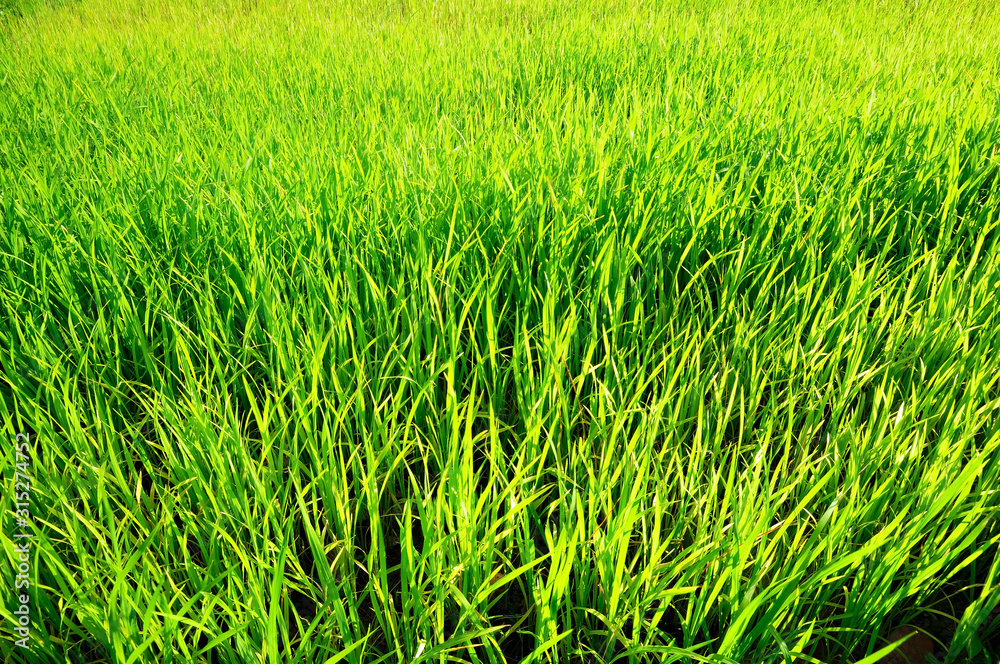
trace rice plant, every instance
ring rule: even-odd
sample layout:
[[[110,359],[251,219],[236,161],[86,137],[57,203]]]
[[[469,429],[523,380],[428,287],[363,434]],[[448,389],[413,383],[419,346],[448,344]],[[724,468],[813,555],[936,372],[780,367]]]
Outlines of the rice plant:
[[[1000,659],[1000,177],[1000,14],[989,1],[717,0],[284,0],[77,0],[0,6],[0,455],[4,600],[0,657],[6,662],[222,663],[545,662],[886,663],[916,643],[938,661],[987,663]],[[17,434],[30,439],[31,632],[18,646],[15,455]]]

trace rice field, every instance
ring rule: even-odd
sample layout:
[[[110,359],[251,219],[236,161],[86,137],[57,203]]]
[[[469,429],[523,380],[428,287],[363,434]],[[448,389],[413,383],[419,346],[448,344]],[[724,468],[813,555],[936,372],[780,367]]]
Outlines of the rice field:
[[[990,1],[812,0],[284,0],[0,0],[0,465],[3,557],[2,662],[266,664],[652,662],[746,664],[1000,662],[1000,11]]]

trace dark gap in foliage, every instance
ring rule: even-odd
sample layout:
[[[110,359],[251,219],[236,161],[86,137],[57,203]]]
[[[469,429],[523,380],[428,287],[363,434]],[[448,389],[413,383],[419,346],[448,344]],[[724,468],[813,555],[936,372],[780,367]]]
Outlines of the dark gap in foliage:
[[[294,611],[288,617],[289,642],[292,646],[301,640],[300,635],[299,624],[300,620],[307,626],[311,620],[315,617],[317,610],[317,603],[311,596],[294,588],[289,590],[289,600]]]
[[[150,472],[146,468],[142,460],[136,458],[133,462],[133,471],[140,481],[143,493],[148,495],[152,495],[152,490],[154,486]]]
[[[195,646],[197,652],[207,647],[210,641],[209,634],[204,630],[198,630],[198,638]],[[214,650],[209,652],[214,654]]]
[[[193,564],[199,567],[204,567],[205,563],[200,540],[197,535],[188,525],[186,521],[181,515],[181,511],[175,511],[173,517],[173,521],[178,533],[178,539],[184,541],[186,551]]]
[[[392,599],[393,606],[398,608],[403,606],[401,577],[402,569],[402,532],[400,515],[384,514],[381,523],[385,546],[387,591]],[[411,551],[411,558],[415,557]]]
[[[656,627],[657,631],[672,641],[672,645],[679,646],[684,643],[684,632],[682,616],[677,601],[673,600],[666,605],[664,613]],[[644,625],[649,623],[654,619],[656,612],[663,608],[663,601],[657,598],[651,601],[644,615]],[[645,628],[641,631],[646,632]]]
[[[304,525],[299,518],[296,518],[293,528],[293,542],[296,558],[302,570],[310,580],[314,580],[317,570],[312,549],[309,543]]]
[[[490,622],[492,626],[507,625],[508,627],[498,632],[498,640],[528,612],[529,608],[528,600],[518,579],[507,586],[500,599],[493,607],[490,613]],[[520,628],[499,642],[502,654],[508,662],[520,662],[530,655],[536,645],[534,635],[526,631],[531,623],[531,617],[522,624]]]
[[[368,586],[371,581],[367,567],[366,558],[371,549],[372,537],[371,519],[364,507],[359,507],[354,529],[353,552],[348,560],[354,579],[354,589],[358,615],[363,625],[376,625],[376,613],[373,606]],[[355,564],[356,561],[360,561],[362,565]]]
[[[104,644],[92,638],[88,640],[77,641],[67,648],[67,654],[71,659],[74,664],[94,664],[108,661],[108,650],[105,644]],[[75,613],[72,609],[66,609],[66,622],[74,623],[85,633],[88,629],[79,622]]]
[[[869,303],[866,316],[866,322],[869,326],[877,322],[876,315],[882,303],[881,294],[872,298]]]

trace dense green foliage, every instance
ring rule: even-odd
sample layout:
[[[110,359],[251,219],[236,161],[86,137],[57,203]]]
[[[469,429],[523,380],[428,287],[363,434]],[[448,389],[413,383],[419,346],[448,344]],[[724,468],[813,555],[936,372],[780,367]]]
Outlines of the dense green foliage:
[[[1000,656],[988,615],[1000,600],[1000,424],[1000,15],[987,0],[954,4],[700,0],[339,3],[317,0],[190,3],[88,0],[0,22],[0,413],[3,429],[4,588],[13,588],[13,435],[34,432],[31,497],[38,583],[32,640],[36,661],[265,663],[463,661],[875,662],[892,627],[930,615],[949,624],[949,660]],[[10,604],[5,604],[0,658],[18,662]]]

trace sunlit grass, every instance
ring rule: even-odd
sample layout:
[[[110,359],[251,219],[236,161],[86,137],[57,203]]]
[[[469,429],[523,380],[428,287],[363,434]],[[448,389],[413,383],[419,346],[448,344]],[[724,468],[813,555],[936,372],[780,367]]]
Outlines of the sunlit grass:
[[[995,659],[1000,500],[1000,183],[1000,16],[989,2],[861,4],[710,0],[441,3],[234,2],[192,3],[80,0],[0,19],[0,406],[7,445],[0,472],[12,478],[14,431],[35,432],[32,507],[38,554],[33,646],[38,661],[189,662],[565,661],[874,662],[892,628],[930,615],[949,628],[949,661]],[[7,603],[0,656],[19,662]],[[14,561],[11,517],[2,530],[7,559]],[[1,498],[5,516],[13,513],[11,487]]]

